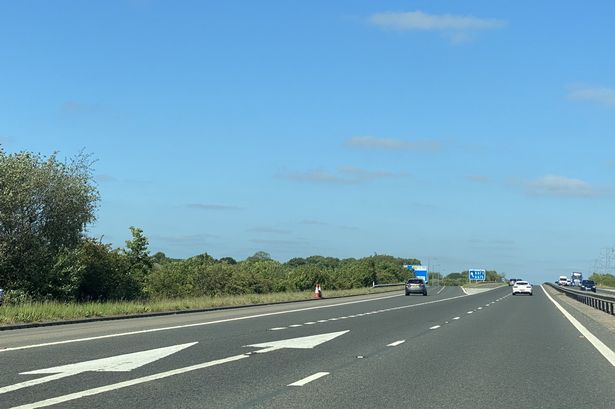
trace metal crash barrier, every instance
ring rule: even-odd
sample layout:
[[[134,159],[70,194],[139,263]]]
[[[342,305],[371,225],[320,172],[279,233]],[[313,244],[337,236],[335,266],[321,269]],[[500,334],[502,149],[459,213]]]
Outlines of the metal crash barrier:
[[[548,285],[557,290],[578,301],[607,313],[611,315],[615,315],[615,296],[601,295],[570,289],[550,283],[545,283]]]

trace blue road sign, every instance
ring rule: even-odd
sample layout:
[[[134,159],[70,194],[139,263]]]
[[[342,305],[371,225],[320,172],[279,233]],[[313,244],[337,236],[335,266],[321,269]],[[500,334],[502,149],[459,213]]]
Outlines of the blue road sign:
[[[485,281],[486,279],[486,271],[482,269],[470,269],[469,272],[469,280],[481,281]]]

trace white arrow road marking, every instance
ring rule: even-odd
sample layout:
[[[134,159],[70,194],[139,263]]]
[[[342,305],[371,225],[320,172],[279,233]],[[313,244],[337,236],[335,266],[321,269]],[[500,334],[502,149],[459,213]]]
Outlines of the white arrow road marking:
[[[120,355],[72,364],[31,371],[19,373],[22,375],[41,374],[53,374],[53,375],[24,382],[0,388],[0,394],[2,394],[31,386],[48,382],[70,376],[85,372],[127,372],[168,356],[196,344],[198,342],[192,342],[173,346]]]
[[[303,386],[306,384],[325,376],[329,375],[329,372],[319,372],[296,382],[292,383],[286,386]]]
[[[113,384],[86,390],[45,400],[11,408],[9,409],[32,409],[51,406],[89,396],[97,395],[103,393],[153,381],[181,374],[247,358],[255,353],[246,353],[208,362],[168,371],[147,376]],[[310,336],[262,343],[246,346],[249,347],[266,348],[255,352],[259,354],[270,352],[285,348],[302,349],[310,349],[349,332],[349,330],[337,332],[321,334]]]
[[[285,348],[296,349],[311,349],[319,345],[349,332],[349,330],[343,331],[316,335],[269,342],[248,345],[245,347],[266,348],[255,352],[259,353],[263,353]]]

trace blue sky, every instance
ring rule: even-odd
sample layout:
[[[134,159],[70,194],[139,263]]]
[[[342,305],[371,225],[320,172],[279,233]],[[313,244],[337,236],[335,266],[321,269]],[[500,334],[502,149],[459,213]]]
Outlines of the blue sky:
[[[89,227],[90,234],[120,247],[129,236],[129,225],[142,227],[153,249],[178,258],[206,252],[216,257],[230,256],[241,259],[263,249],[279,260],[316,254],[340,257],[361,257],[375,253],[418,258],[445,273],[483,267],[539,281],[556,279],[559,274],[592,269],[601,249],[615,243],[615,30],[613,2],[455,1],[158,1],[7,1],[0,4],[0,142],[7,153],[25,150],[70,157],[84,149],[96,158],[95,173],[102,198],[96,223]]]

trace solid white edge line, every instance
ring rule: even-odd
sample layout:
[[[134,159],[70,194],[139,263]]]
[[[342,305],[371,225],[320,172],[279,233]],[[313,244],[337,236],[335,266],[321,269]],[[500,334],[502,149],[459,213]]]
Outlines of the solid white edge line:
[[[595,336],[584,326],[575,318],[558,303],[548,293],[542,285],[541,286],[542,290],[548,298],[573,325],[606,359],[610,362],[612,366],[615,366],[615,353],[607,346]]]
[[[405,340],[401,340],[399,341],[398,341],[391,343],[386,346],[390,347],[395,347],[402,344],[406,342]]]
[[[311,382],[328,375],[331,373],[327,372],[319,372],[300,380],[295,382],[288,385],[286,386],[303,386]]]

